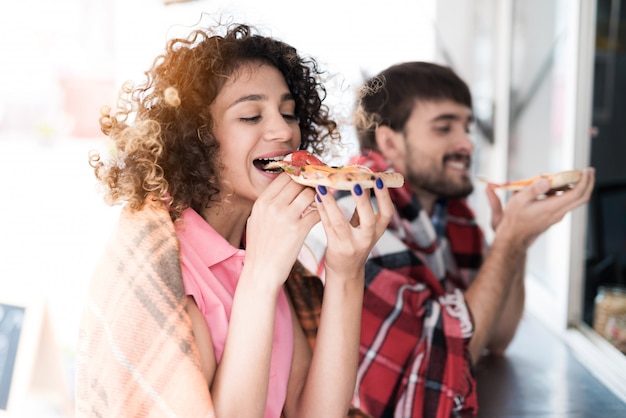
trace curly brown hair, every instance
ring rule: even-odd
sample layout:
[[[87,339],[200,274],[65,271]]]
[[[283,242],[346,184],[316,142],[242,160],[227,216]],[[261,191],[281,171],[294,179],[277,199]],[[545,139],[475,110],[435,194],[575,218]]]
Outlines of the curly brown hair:
[[[229,77],[243,65],[252,62],[270,64],[281,72],[296,103],[295,112],[301,132],[301,147],[321,156],[333,149],[341,140],[337,123],[331,119],[328,107],[322,102],[326,97],[326,90],[322,83],[324,73],[313,58],[300,56],[294,47],[274,38],[262,35],[249,25],[232,23],[207,29],[194,29],[186,39],[176,38],[168,41],[165,52],[156,58],[151,69],[145,72],[146,80],[142,85],[125,84],[120,92],[115,113],[108,108],[101,109],[100,128],[113,142],[115,148],[109,161],[105,163],[98,152],[90,153],[90,163],[105,192],[105,200],[110,204],[127,203],[133,210],[141,209],[148,198],[168,202],[172,219],[177,220],[183,211],[190,207],[199,212],[216,201],[221,190],[220,177],[222,167],[219,157],[219,145],[212,133],[213,119],[208,109]]]

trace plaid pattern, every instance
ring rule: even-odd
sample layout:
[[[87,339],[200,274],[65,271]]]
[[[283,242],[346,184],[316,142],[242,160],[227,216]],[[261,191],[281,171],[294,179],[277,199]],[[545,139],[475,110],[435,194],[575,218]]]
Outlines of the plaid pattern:
[[[207,383],[200,370],[199,355],[188,314],[185,309],[185,295],[180,267],[179,247],[173,224],[165,207],[157,203],[148,203],[144,209],[134,212],[127,208],[122,211],[116,232],[109,243],[92,279],[82,318],[77,355],[76,396],[76,417],[215,417]],[[323,289],[322,282],[297,262],[286,282],[286,289],[292,299],[296,312],[309,343],[313,349],[320,318]],[[372,418],[356,408],[352,408],[347,416],[357,418]]]
[[[173,225],[165,208],[156,203],[148,203],[145,209],[135,212],[125,207],[120,216],[118,226],[92,279],[82,318],[77,355],[76,406],[76,417],[215,417],[207,384],[200,369],[198,351],[192,332],[191,323],[185,308],[185,298],[178,253],[178,244]]]
[[[319,278],[309,273],[300,263],[296,263],[293,268],[290,276],[285,285],[286,290],[291,299],[297,315],[311,349],[314,349],[317,331],[319,329],[323,291],[323,285]]]
[[[473,322],[462,293],[473,279],[481,263],[485,248],[482,232],[475,222],[473,214],[463,200],[451,199],[446,202],[439,202],[438,223],[445,226],[445,235],[438,239],[435,227],[410,190],[406,187],[390,190],[397,211],[386,232],[374,248],[366,265],[366,290],[364,298],[361,340],[360,362],[353,404],[376,417],[426,417],[475,416],[478,410],[474,378],[470,366],[468,344],[473,332]],[[350,162],[366,165],[376,171],[387,171],[388,167],[379,154],[367,153]],[[338,196],[338,200],[347,214],[353,211],[353,199]]]

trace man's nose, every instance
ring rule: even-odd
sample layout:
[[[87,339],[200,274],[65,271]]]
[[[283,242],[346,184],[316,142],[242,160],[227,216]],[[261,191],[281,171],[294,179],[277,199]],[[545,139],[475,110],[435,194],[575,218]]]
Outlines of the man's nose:
[[[470,155],[474,150],[474,142],[472,138],[468,132],[464,130],[458,135],[457,145],[457,150],[462,150],[468,152]]]

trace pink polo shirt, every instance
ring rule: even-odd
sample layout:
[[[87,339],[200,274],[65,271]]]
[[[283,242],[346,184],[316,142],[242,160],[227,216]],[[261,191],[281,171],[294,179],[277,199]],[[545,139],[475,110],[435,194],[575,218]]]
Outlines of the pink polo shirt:
[[[181,246],[182,274],[186,294],[193,296],[199,309],[206,319],[213,343],[217,362],[219,363],[223,354],[235,290],[243,267],[245,251],[234,247],[210,226],[198,213],[191,209],[183,211],[183,225],[177,224],[176,230]],[[284,405],[293,352],[293,332],[290,308],[283,287],[278,296],[270,370],[270,376],[265,418],[276,418],[280,416]]]

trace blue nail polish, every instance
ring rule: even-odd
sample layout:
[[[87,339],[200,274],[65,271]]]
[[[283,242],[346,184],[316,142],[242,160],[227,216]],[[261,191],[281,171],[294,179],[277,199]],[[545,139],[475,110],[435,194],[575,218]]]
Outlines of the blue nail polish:
[[[383,180],[381,178],[377,178],[375,183],[377,188],[379,189],[383,189],[384,185]]]
[[[362,195],[363,192],[361,186],[358,184],[354,186],[354,193],[358,196]]]
[[[318,190],[321,195],[325,195],[327,194],[327,190],[325,186],[321,185],[319,185],[318,188]]]
[[[321,198],[319,194],[316,194],[316,197],[317,201],[321,203]]]

